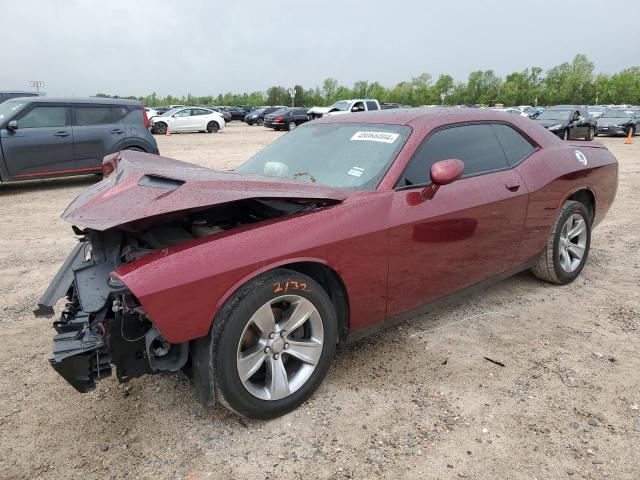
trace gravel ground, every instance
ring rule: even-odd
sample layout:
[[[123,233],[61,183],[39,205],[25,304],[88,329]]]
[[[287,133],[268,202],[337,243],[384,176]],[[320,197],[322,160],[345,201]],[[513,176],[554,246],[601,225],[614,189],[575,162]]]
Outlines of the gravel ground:
[[[311,400],[289,415],[267,422],[241,420],[221,407],[205,408],[198,404],[187,379],[180,374],[145,377],[120,387],[113,378],[100,383],[92,394],[79,395],[48,366],[52,330],[48,321],[33,319],[32,308],[74,243],[71,228],[57,217],[74,197],[96,179],[88,177],[0,186],[0,208],[4,217],[0,238],[0,473],[2,479],[120,478],[351,479],[390,478],[640,479],[640,359],[640,254],[640,201],[640,141],[637,137],[633,146],[625,146],[623,138],[599,138],[620,160],[620,185],[617,199],[607,218],[594,233],[589,261],[579,279],[569,286],[549,286],[524,273],[468,298],[339,350],[327,379]],[[187,134],[157,138],[162,154],[216,168],[230,168],[280,135],[266,129],[233,123],[217,135]],[[484,357],[504,363],[504,367],[487,361]]]

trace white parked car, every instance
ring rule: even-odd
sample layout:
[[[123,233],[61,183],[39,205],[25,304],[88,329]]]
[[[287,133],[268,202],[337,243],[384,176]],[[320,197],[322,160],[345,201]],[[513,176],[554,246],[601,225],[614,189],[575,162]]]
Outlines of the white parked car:
[[[161,115],[151,118],[151,129],[153,133],[160,134],[165,134],[168,128],[171,133],[180,132],[202,132],[215,133],[225,127],[225,121],[221,114],[212,110],[199,107],[181,107],[172,109]]]
[[[313,107],[306,112],[313,118],[318,118],[327,115],[336,115],[345,114],[353,112],[359,112],[380,110],[381,109],[378,101],[374,99],[350,99],[346,100],[340,100],[328,107]]]
[[[154,117],[159,115],[158,111],[152,108],[146,107],[145,108],[145,112],[149,120]]]
[[[528,118],[528,115],[523,111],[517,108],[513,108],[507,107],[509,108],[493,108],[490,110],[501,112],[519,115]]]

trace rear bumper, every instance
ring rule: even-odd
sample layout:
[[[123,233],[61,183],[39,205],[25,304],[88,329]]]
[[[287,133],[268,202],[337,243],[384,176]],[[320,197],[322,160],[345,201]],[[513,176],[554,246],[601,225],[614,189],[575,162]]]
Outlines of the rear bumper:
[[[284,128],[288,125],[284,122],[269,122],[265,121],[263,124],[263,126],[270,128],[274,128],[275,129],[280,128]]]

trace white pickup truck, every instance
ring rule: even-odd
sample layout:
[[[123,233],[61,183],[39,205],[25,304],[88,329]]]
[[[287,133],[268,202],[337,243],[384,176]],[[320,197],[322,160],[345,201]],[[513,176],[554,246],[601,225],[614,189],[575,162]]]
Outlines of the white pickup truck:
[[[346,100],[340,100],[328,107],[313,107],[309,109],[307,113],[313,118],[319,118],[325,115],[336,115],[345,114],[353,112],[373,111],[381,109],[378,101],[374,99],[350,99]]]

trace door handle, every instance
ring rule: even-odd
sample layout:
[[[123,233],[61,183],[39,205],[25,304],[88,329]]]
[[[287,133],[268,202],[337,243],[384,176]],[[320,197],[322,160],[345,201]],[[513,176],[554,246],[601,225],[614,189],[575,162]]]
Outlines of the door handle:
[[[520,182],[516,180],[506,181],[505,185],[507,189],[513,192],[518,191],[520,187]]]
[[[54,133],[54,136],[61,137],[65,137],[70,135],[69,132],[65,131],[61,131]]]
[[[114,134],[120,134],[124,133],[124,130],[117,128],[119,129],[115,129],[111,130],[111,133]]]

